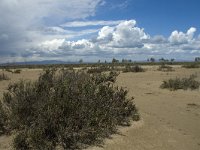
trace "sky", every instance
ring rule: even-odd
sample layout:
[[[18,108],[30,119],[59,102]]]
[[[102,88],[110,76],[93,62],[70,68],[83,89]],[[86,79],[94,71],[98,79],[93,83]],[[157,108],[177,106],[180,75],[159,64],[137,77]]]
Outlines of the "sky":
[[[143,61],[153,57],[157,59],[161,58],[193,61],[195,57],[200,57],[200,1],[198,0],[55,0],[0,0],[0,63],[49,60],[76,61],[82,59],[86,62],[93,62],[109,60],[113,58],[122,59],[131,59],[134,61]]]

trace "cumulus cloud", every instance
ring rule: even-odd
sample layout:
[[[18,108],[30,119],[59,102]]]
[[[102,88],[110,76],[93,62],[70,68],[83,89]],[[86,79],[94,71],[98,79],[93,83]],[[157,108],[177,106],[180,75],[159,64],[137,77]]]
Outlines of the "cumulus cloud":
[[[145,30],[138,27],[136,27],[136,21],[134,20],[128,20],[130,21],[125,21],[120,23],[116,26],[115,27],[111,27],[107,26],[102,28],[99,32],[97,39],[100,43],[102,41],[111,47],[122,47],[124,48],[129,47],[127,48],[142,47],[143,45],[143,40],[149,39],[151,37],[144,32],[144,31]]]
[[[142,48],[144,45],[144,40],[150,39],[150,36],[143,31],[145,30],[138,27],[136,27],[136,21],[134,20],[128,20],[130,21],[126,21],[122,22],[115,26],[106,26],[102,27],[98,33],[97,37],[95,39],[91,40],[84,39],[75,41],[69,41],[65,39],[61,39],[59,40],[57,39],[49,41],[44,42],[38,46],[40,47],[36,48],[42,50],[42,54],[46,52],[47,53],[55,54],[53,53],[55,53],[63,55],[63,54],[72,55],[74,54],[79,55],[101,55],[102,53],[107,54],[121,54],[125,52],[125,53],[131,53],[131,49],[138,48]],[[123,50],[126,49],[126,51]]]
[[[1,62],[7,60],[9,56],[18,60],[25,58],[32,60],[51,59],[60,59],[67,60],[78,59],[81,57],[85,57],[88,61],[96,59],[107,59],[119,56],[119,57],[133,59],[145,59],[149,56],[165,57],[164,55],[171,57],[185,55],[189,56],[200,55],[200,36],[195,38],[196,28],[192,27],[185,32],[174,30],[169,37],[161,35],[150,36],[142,27],[138,27],[136,20],[110,20],[106,21],[102,20],[98,21],[76,21],[87,19],[87,17],[94,15],[97,6],[102,4],[103,0],[75,0],[68,3],[63,0],[54,1],[52,0],[46,0],[42,1],[36,0],[27,2],[27,0],[10,0],[9,2],[6,0],[2,0],[0,3],[0,13],[3,14],[0,23],[0,54]],[[62,23],[69,19],[66,23]]]
[[[35,49],[38,55],[43,56],[52,56],[50,57],[57,56],[61,57],[64,56],[74,56],[78,57],[83,56],[87,56],[87,59],[94,58],[102,58],[106,57],[110,58],[114,56],[112,55],[119,56],[129,58],[131,57],[137,59],[136,57],[140,56],[144,58],[150,56],[164,57],[166,55],[175,58],[172,56],[176,55],[180,56],[184,54],[192,55],[200,53],[200,40],[199,40],[193,36],[196,31],[196,29],[192,27],[185,33],[176,31],[172,32],[168,38],[161,35],[157,35],[152,37],[149,34],[145,33],[144,29],[137,26],[136,20],[127,20],[129,21],[124,21],[114,26],[105,26],[100,29],[96,37],[92,39],[83,39],[75,41],[70,41],[65,38],[59,39],[50,40],[42,43]],[[59,28],[52,28],[54,29],[63,32],[63,30]]]
[[[149,39],[149,35],[146,34],[143,29],[140,28],[135,26],[136,25],[136,21],[134,20],[131,20],[123,22],[116,26],[116,29],[114,33],[113,34],[113,41],[111,42],[111,46],[118,47],[142,47],[143,45],[143,40]]]
[[[97,40],[100,41],[105,41],[106,43],[112,40],[113,38],[114,27],[113,27],[106,26],[102,28],[98,33],[98,35]]]
[[[181,44],[188,43],[192,41],[195,33],[196,32],[196,28],[192,27],[185,33],[181,32],[176,31],[178,30],[172,32],[172,33],[169,38],[169,41],[173,44]]]

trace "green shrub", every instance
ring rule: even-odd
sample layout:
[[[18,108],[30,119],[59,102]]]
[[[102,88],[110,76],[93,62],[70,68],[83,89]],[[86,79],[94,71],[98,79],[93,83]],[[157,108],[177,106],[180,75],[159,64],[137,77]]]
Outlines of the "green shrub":
[[[196,76],[192,75],[188,78],[184,78],[180,79],[181,78],[170,79],[167,81],[163,81],[163,85],[162,83],[161,88],[167,88],[171,90],[185,89],[183,90],[192,89],[190,90],[198,89],[200,85],[200,82],[199,82],[194,79],[195,77]]]
[[[163,64],[159,66],[158,71],[166,71],[166,72],[170,71],[174,71],[172,67],[170,66],[168,66],[164,64]]]
[[[52,70],[46,70],[45,73],[40,76],[37,82],[30,82],[21,80],[20,82],[13,84],[8,87],[8,92],[4,93],[3,102],[6,107],[9,111],[6,111],[10,130],[15,130],[17,134],[15,136],[13,145],[15,149],[19,150],[38,149],[55,149],[56,146],[60,146],[64,149],[71,149],[82,148],[92,144],[96,144],[100,142],[111,134],[116,132],[118,125],[129,125],[131,119],[138,120],[139,116],[136,108],[131,99],[127,99],[127,91],[122,88],[117,87],[113,85],[117,75],[114,71],[107,75],[105,74],[88,74],[82,71],[67,71],[62,69],[58,74],[56,70],[50,69]]]
[[[9,80],[10,79],[6,74],[2,73],[1,75],[0,73],[0,81],[5,80]]]
[[[127,65],[126,65],[124,70],[123,68],[123,71],[124,73],[129,72],[144,72],[144,69],[138,65],[130,66],[131,65]]]

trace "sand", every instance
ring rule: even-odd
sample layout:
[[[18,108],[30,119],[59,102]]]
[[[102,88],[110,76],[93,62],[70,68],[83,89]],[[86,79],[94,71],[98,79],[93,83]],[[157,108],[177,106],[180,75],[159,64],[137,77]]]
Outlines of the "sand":
[[[120,134],[112,135],[112,139],[106,139],[103,147],[90,147],[86,150],[199,150],[200,148],[200,90],[186,90],[170,91],[166,89],[161,89],[159,88],[163,80],[178,77],[187,77],[192,74],[196,74],[199,81],[200,81],[200,69],[186,69],[179,66],[173,66],[176,70],[172,72],[165,72],[157,71],[158,66],[146,66],[147,71],[140,73],[122,73],[118,76],[116,84],[124,87],[129,91],[128,96],[136,98],[134,100],[139,110],[141,116],[141,120],[137,122],[133,122],[130,127],[119,127]],[[9,82],[15,82],[21,78],[33,80],[37,78],[39,74],[43,70],[35,69],[24,69],[21,74],[15,74],[7,73],[11,77],[11,81],[0,81],[0,94],[1,98]],[[10,144],[13,139],[9,136],[0,136],[0,150],[6,150],[11,149]]]

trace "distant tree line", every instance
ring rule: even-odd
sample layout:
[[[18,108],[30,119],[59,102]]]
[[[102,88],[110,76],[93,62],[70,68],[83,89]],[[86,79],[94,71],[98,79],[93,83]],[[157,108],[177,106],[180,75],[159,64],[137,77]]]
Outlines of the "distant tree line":
[[[147,62],[151,62],[151,63],[159,61],[157,62],[164,62],[162,63],[171,62],[169,63],[175,62],[175,59],[174,58],[168,59],[163,58],[163,57],[157,60],[153,57],[150,58],[149,59],[148,57]],[[130,59],[124,59],[124,57],[121,61],[121,63],[129,63],[134,62]],[[120,60],[115,58],[113,58],[111,62],[114,63],[120,63]],[[200,57],[195,57],[194,61],[196,62],[200,62]],[[83,59],[80,59],[78,62],[81,64],[82,62],[83,64]],[[100,59],[96,62],[98,63],[102,63]],[[106,59],[104,62],[105,63],[107,63]]]

